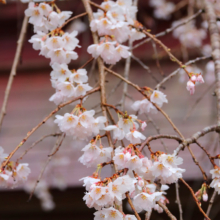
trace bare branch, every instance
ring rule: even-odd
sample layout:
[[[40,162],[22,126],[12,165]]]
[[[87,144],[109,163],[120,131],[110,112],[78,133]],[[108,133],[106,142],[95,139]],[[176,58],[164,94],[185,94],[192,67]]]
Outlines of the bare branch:
[[[198,16],[204,11],[202,10],[200,10],[192,16],[182,22],[175,26],[165,30],[165,31],[159,33],[155,35],[156,38],[161,37],[171,32],[177,28],[181,26],[186,24],[197,17]],[[135,45],[132,49],[135,49],[144,44],[151,41],[151,40],[152,39],[148,38],[139,43]]]
[[[157,201],[157,203],[166,213],[171,220],[177,220],[175,216],[170,212],[166,205],[165,205],[159,201]]]
[[[27,140],[39,127],[45,123],[48,119],[62,108],[67,105],[75,101],[82,99],[91,94],[100,90],[100,87],[98,87],[96,88],[91,90],[86,93],[86,95],[82,96],[80,96],[71,100],[61,104],[57,106],[58,107],[54,110],[47,116],[36,126],[29,131],[26,136],[16,147],[9,155],[6,160],[2,163],[0,172],[2,172],[7,164],[11,158],[15,153]]]
[[[19,160],[23,159],[23,158],[28,152],[29,151],[35,146],[46,138],[48,137],[52,137],[50,136],[55,137],[59,136],[63,133],[52,133],[54,134],[49,134],[42,137],[31,145],[27,150],[25,150],[23,154],[17,159],[16,163],[18,164]]]
[[[0,115],[0,130],[1,128],[4,116],[6,115],[6,111],[7,105],[8,100],[11,88],[14,78],[16,75],[16,71],[19,61],[19,60],[21,53],[24,40],[27,29],[28,23],[28,18],[29,17],[25,16],[23,22],[19,38],[17,42],[17,46],[15,55],[12,67],[8,81],[3,102]]]

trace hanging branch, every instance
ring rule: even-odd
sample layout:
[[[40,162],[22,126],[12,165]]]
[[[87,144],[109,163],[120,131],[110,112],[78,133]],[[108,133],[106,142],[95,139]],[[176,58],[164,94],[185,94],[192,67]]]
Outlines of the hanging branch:
[[[52,133],[54,134],[49,134],[42,137],[37,141],[35,142],[26,150],[25,151],[17,160],[16,163],[17,165],[19,162],[19,160],[23,159],[24,156],[32,149],[33,149],[34,145],[35,146],[46,138],[49,137],[56,137],[61,135],[63,133]]]
[[[176,29],[177,28],[186,24],[197,17],[202,13],[203,13],[203,10],[199,10],[199,11],[187,19],[175,26],[167,29],[166,30],[155,35],[156,38],[164,36],[169,33]],[[144,44],[151,41],[151,38],[148,38],[139,43],[135,45],[132,49],[135,49]]]
[[[209,203],[206,214],[208,217],[209,215],[214,202],[215,198],[217,194],[217,191],[214,191],[210,200]],[[204,220],[206,220],[205,218]]]
[[[159,89],[162,85],[163,84],[167,81],[169,80],[178,73],[181,69],[182,68],[179,68],[177,69],[170,74],[166,77],[158,84],[155,86],[155,89],[158,89],[159,91]],[[191,64],[194,64],[199,61],[209,59],[212,57],[210,56],[202,56],[204,57],[199,57],[193,60],[191,60],[184,64],[184,66],[187,66]]]
[[[177,220],[175,216],[170,212],[166,205],[165,205],[159,201],[157,203],[166,213],[171,220]]]
[[[17,46],[15,55],[10,74],[5,92],[5,94],[1,110],[0,117],[0,129],[1,131],[2,122],[3,124],[3,119],[6,114],[6,112],[8,100],[10,93],[13,81],[15,76],[16,76],[16,72],[20,57],[24,41],[25,36],[26,34],[28,23],[28,18],[29,17],[25,16],[23,21],[21,30],[19,38],[17,42]]]
[[[34,193],[36,188],[42,177],[46,168],[51,160],[53,155],[49,157],[48,158],[44,166],[43,165],[43,169],[42,169],[36,182],[33,189],[30,194],[28,201],[30,201]],[[59,136],[57,139],[56,143],[52,149],[51,151],[51,155],[55,150],[56,152],[56,149],[60,147],[62,143],[64,138],[65,138],[65,135],[61,135],[63,136]]]
[[[206,214],[201,207],[199,201],[197,199],[193,190],[184,180],[185,179],[180,178],[180,179],[184,184],[190,191],[192,195],[195,202],[196,202],[197,206],[198,207],[200,211],[204,216],[207,220],[211,220]]]
[[[29,131],[26,136],[16,147],[9,155],[6,160],[2,163],[0,172],[2,172],[3,171],[5,167],[8,163],[11,158],[15,153],[27,140],[38,128],[42,125],[51,117],[62,108],[67,105],[75,101],[82,99],[91,94],[100,90],[100,87],[97,87],[87,92],[86,95],[82,96],[80,96],[71,100],[61,104],[57,106],[58,107],[54,110],[47,116],[36,126]]]

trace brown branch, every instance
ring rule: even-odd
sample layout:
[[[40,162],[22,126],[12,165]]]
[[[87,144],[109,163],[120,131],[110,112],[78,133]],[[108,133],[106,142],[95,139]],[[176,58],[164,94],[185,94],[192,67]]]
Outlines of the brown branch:
[[[180,200],[179,191],[179,186],[178,182],[175,183],[176,197],[176,202],[178,206],[179,210],[180,220],[183,220],[183,214],[182,205]]]
[[[157,48],[155,43],[152,39],[151,41],[154,52],[156,60],[156,64],[159,71],[162,76],[164,76],[164,73],[161,67],[158,56]]]
[[[152,118],[147,114],[144,115],[147,117],[147,123],[151,123],[155,129],[158,135],[159,134],[160,136],[161,132],[160,134],[160,129]],[[168,148],[167,147],[163,141],[163,140],[160,139],[160,141],[164,148],[166,153],[168,152]]]
[[[16,164],[20,163],[19,162],[19,160],[23,159],[23,158],[28,152],[29,151],[36,145],[45,139],[45,138],[49,137],[53,136],[51,137],[56,137],[61,135],[63,133],[52,133],[54,134],[49,134],[42,137],[31,145],[27,150],[25,150],[23,154],[17,159]]]
[[[155,42],[163,48],[166,53],[167,53],[171,60],[172,61],[176,62],[180,67],[181,69],[182,67],[188,76],[189,77],[190,77],[188,72],[185,68],[185,67],[182,62],[175,57],[170,51],[170,48],[169,48],[165,45],[153,35],[148,32],[148,31],[143,28],[135,27],[138,31],[139,30],[149,37]]]
[[[209,203],[206,213],[207,216],[209,216],[210,212],[214,202],[214,200],[217,194],[217,191],[214,191],[210,200]],[[206,220],[205,218],[204,220]]]
[[[128,202],[135,215],[138,220],[142,220],[141,219],[134,206],[132,202],[128,192],[125,193],[125,194],[128,200]]]
[[[154,75],[151,71],[149,67],[145,64],[138,58],[132,54],[131,57],[138,63],[146,70],[147,70],[150,75],[155,82],[158,83],[159,83],[159,81]]]
[[[90,59],[84,64],[79,68],[78,69],[86,68],[84,67],[95,59],[93,57]]]
[[[82,13],[73,17],[68,20],[60,27],[58,28],[61,29],[65,26],[65,25],[69,23],[69,22],[84,16],[87,15],[87,12],[83,12],[85,13]]]
[[[47,166],[51,160],[52,159],[52,155],[51,157],[48,157],[48,158],[40,173],[36,182],[33,189],[30,194],[28,201],[30,201],[38,184],[40,181]],[[51,152],[52,153],[57,149],[57,145],[59,147],[62,143],[63,140],[65,136],[59,136],[57,139],[56,143],[52,149]]]
[[[61,104],[56,107],[58,108],[55,109],[47,116],[36,126],[29,131],[26,136],[16,147],[9,155],[6,160],[2,163],[0,172],[2,172],[7,164],[11,158],[15,153],[27,140],[39,127],[45,123],[48,119],[62,108],[67,105],[75,101],[82,99],[87,96],[91,94],[100,90],[100,87],[97,87],[87,92],[86,95],[82,96],[80,96],[71,100]]]
[[[184,184],[190,191],[193,197],[193,198],[197,205],[200,211],[204,216],[206,218],[208,219],[206,220],[211,220],[206,214],[201,207],[199,201],[197,199],[193,190],[184,180],[185,179],[180,178],[180,179]]]
[[[141,145],[139,149],[141,152],[145,146],[146,145],[148,145],[151,141],[163,138],[168,139],[173,139],[179,142],[183,142],[183,140],[177,136],[173,135],[169,135],[161,134],[160,135],[156,135],[148,137]]]
[[[205,153],[209,158],[209,159],[212,164],[214,168],[216,165],[214,161],[214,160],[206,149],[196,140],[195,141],[195,142]]]
[[[215,84],[217,82],[214,82],[207,87],[207,88],[200,96],[195,102],[187,113],[187,114],[184,119],[185,120],[190,116],[192,112],[195,108],[196,106],[203,98],[210,90]]]
[[[64,132],[61,138],[61,140],[58,146],[55,150],[55,151],[48,155],[48,157],[52,157],[53,156],[57,153],[61,146],[64,139],[65,139],[66,135]]]
[[[159,89],[162,85],[163,84],[167,81],[169,80],[178,73],[181,69],[182,68],[179,68],[177,69],[170,74],[166,77],[158,84],[156,85],[155,89]],[[204,57],[199,57],[193,60],[191,60],[184,64],[185,66],[196,63],[197,62],[203,60],[209,59],[212,57],[210,56],[202,56]]]
[[[219,29],[216,21],[217,19],[215,12],[213,3],[209,2],[211,1],[203,0],[204,6],[205,6],[205,10],[207,17],[208,22],[212,49],[212,56],[215,66],[216,84],[216,92],[215,90],[217,97],[217,110],[218,108],[217,119],[218,119],[217,124],[220,125],[220,40]]]
[[[1,109],[0,118],[0,130],[3,122],[3,119],[6,114],[7,104],[10,92],[14,78],[16,75],[16,71],[19,61],[19,60],[21,53],[24,40],[27,29],[28,23],[28,17],[25,16],[23,21],[21,30],[19,38],[17,42],[17,46],[15,55],[12,67],[8,81],[3,102]]]
[[[114,106],[106,103],[105,103],[102,105],[107,106],[115,110],[117,114],[118,113],[121,114],[123,117],[124,115],[125,114]]]
[[[194,162],[199,168],[202,173],[203,177],[204,180],[207,181],[207,176],[205,172],[202,168],[198,161],[197,160],[194,154],[189,145],[187,145],[187,147],[192,157]]]
[[[196,142],[197,139],[207,134],[207,133],[215,131],[219,133],[220,131],[220,126],[218,125],[214,125],[206,127],[202,130],[197,132],[193,135],[192,136],[191,138],[185,139],[185,141],[179,145],[177,149],[176,148],[177,153],[179,153],[181,149],[182,150],[183,150],[187,144],[191,144]]]
[[[166,205],[165,205],[159,201],[155,202],[163,209],[171,220],[177,220],[175,216],[170,212]]]
[[[192,16],[182,22],[175,26],[167,29],[166,30],[155,35],[156,38],[161,37],[171,32],[177,28],[181,26],[186,24],[197,17],[198,16],[204,11],[202,10],[200,10]],[[144,44],[151,41],[151,40],[152,39],[148,38],[139,43],[135,45],[132,49],[135,49]]]
[[[99,9],[100,9],[105,12],[107,11],[99,5],[91,1],[88,1],[88,3]]]

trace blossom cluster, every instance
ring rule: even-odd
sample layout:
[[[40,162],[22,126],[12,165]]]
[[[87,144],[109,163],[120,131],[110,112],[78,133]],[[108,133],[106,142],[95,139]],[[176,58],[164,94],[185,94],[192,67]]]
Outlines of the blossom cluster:
[[[53,70],[50,75],[51,75],[51,79],[52,85],[56,90],[55,94],[53,94],[49,100],[55,102],[55,104],[59,104],[62,102],[81,96],[85,95],[87,91],[91,90],[93,88],[92,87],[88,85],[87,80],[88,82],[88,78],[86,69],[71,70],[70,71],[68,67],[64,62],[63,64],[55,63],[52,66]]]
[[[169,154],[162,154],[158,157],[154,157],[154,161],[150,160],[146,157],[143,156],[138,150],[138,149],[132,147],[132,145],[128,145],[126,148],[118,147],[115,151],[115,155],[113,158],[114,162],[117,166],[119,169],[123,169],[127,168],[134,171],[139,175],[144,177],[145,179],[149,181],[153,181],[157,178],[161,180],[161,183],[166,184],[170,184],[175,182],[180,178],[182,178],[182,173],[186,171],[185,170],[178,167],[178,165],[182,164],[183,160],[182,158],[176,156],[175,153],[171,155]]]
[[[194,94],[195,90],[195,85],[200,83],[204,83],[204,80],[201,74],[201,73],[199,74],[192,74],[192,75],[189,80],[188,79],[187,85],[186,87],[188,91],[189,91],[191,95]]]
[[[210,187],[214,188],[216,192],[217,191],[219,195],[220,193],[220,168],[216,166],[216,167],[213,168],[215,169],[210,170],[211,176],[212,174],[212,179],[213,179],[210,185]]]
[[[126,196],[127,193],[133,201],[132,202],[138,213],[144,210],[149,212],[153,209],[157,210],[158,212],[162,212],[162,209],[156,204],[157,200],[165,204],[168,202],[164,194],[167,194],[163,191],[169,188],[167,185],[162,185],[160,191],[156,191],[156,184],[149,182],[140,177],[134,177],[131,171],[127,174],[122,176],[114,175],[110,178],[107,178],[102,181],[95,175],[90,177],[86,177],[82,179],[87,191],[83,199],[84,199],[88,207],[92,208],[93,207],[98,210],[94,216],[105,216],[107,210],[114,210],[117,214],[119,219],[126,219],[126,215],[118,210],[114,208],[114,204],[119,205]],[[98,217],[94,218],[98,220]],[[135,217],[131,217],[135,219]]]
[[[141,142],[141,140],[145,140],[146,138],[142,133],[138,131],[139,126],[138,121],[141,125],[142,130],[144,130],[146,126],[147,126],[145,121],[138,120],[136,115],[130,115],[128,116],[120,117],[119,120],[116,125],[110,125],[104,128],[104,130],[109,131],[113,131],[113,139],[117,140],[121,140],[125,138],[131,143],[135,144]]]
[[[23,183],[27,180],[27,178],[31,171],[30,172],[29,164],[27,163],[19,163],[15,165],[14,164],[13,162],[9,162],[6,167],[0,174],[0,186],[1,186],[9,188],[13,188]],[[4,150],[1,146],[0,149],[0,164],[3,162],[8,155],[4,153]]]
[[[159,19],[164,19],[166,20],[170,18],[171,16],[170,14],[174,11],[175,7],[175,4],[171,2],[169,2],[165,0],[150,0],[149,2],[150,6],[154,8],[154,16]]]
[[[104,2],[100,5],[105,11],[99,9],[96,13],[93,13],[94,18],[91,22],[90,25],[92,31],[95,32],[97,31],[98,35],[101,37],[99,44],[93,44],[89,46],[87,51],[95,58],[101,56],[105,63],[110,64],[114,64],[122,58],[126,58],[130,56],[129,47],[123,45],[121,44],[129,40],[132,42],[136,40],[142,39],[145,35],[136,31],[136,29],[131,27],[134,23],[135,18],[137,10],[136,6],[132,5],[132,0],[118,0],[115,2],[111,0]]]
[[[34,25],[34,31],[36,34],[32,36],[29,42],[33,44],[33,48],[36,50],[40,50],[40,54],[46,57],[51,59],[51,64],[56,62],[61,64],[64,63],[68,64],[72,60],[78,59],[77,53],[73,51],[78,46],[79,40],[75,37],[78,33],[76,30],[71,33],[64,33],[61,29],[61,27],[67,19],[71,16],[72,12],[67,11],[56,13],[58,12],[53,11],[52,7],[48,4],[44,3],[40,3],[38,6],[34,3],[30,1],[28,9],[27,8],[25,12],[26,16],[30,16],[29,22]]]
[[[72,113],[65,113],[64,116],[58,115],[56,115],[56,118],[54,122],[57,123],[61,131],[67,133],[65,134],[74,138],[72,139],[85,140],[86,140],[93,135],[95,135],[99,134],[100,130],[104,129],[104,123],[106,122],[106,118],[104,116],[100,116],[96,118],[94,118],[95,111],[93,110],[87,111],[79,106],[77,106],[72,112],[76,112],[77,116]]]
[[[198,29],[196,26],[194,21],[191,21],[186,24],[179,27],[174,30],[173,33],[174,38],[179,39],[180,43],[186,47],[189,48],[198,48],[202,46],[203,42],[207,35],[205,30],[202,28]],[[183,21],[181,20],[173,22],[172,26],[174,27],[178,25]]]
[[[34,28],[34,32],[37,33],[38,31],[42,32],[46,34],[50,31],[51,31],[61,26],[72,14],[72,12],[70,11],[63,11],[61,12],[58,8],[57,11],[53,11],[53,9],[49,4],[45,3],[35,4],[34,2],[30,2],[28,6],[28,9],[25,10],[25,15],[29,17],[29,23],[33,24]]]
[[[157,105],[161,108],[163,104],[164,103],[168,103],[168,101],[165,94],[160,91],[156,90],[154,90],[152,94],[150,96],[150,101],[147,99],[139,100],[134,102],[132,106],[131,106],[133,110],[138,111],[139,111],[140,114],[147,113],[151,112],[150,111],[154,113],[157,113],[157,109],[156,108],[152,103],[158,104]]]
[[[97,165],[105,162],[111,160],[112,147],[108,147],[104,148],[100,143],[100,146],[97,146],[96,141],[91,141],[91,143],[90,143],[83,148],[82,151],[84,152],[82,156],[79,159],[79,160],[82,164],[87,166],[88,167],[92,167],[90,166],[96,167]]]

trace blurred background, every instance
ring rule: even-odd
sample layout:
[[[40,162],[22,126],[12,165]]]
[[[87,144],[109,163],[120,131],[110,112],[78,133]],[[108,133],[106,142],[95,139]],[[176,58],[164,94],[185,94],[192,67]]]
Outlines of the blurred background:
[[[5,220],[20,219],[24,220],[47,219],[93,219],[94,210],[87,207],[82,199],[86,190],[79,179],[91,175],[96,168],[86,168],[77,159],[82,155],[81,150],[86,143],[74,141],[66,137],[63,144],[46,169],[39,186],[46,191],[48,198],[44,202],[35,196],[27,203],[30,189],[36,181],[56,141],[56,137],[48,137],[37,145],[23,158],[22,162],[30,164],[31,172],[25,190],[21,187],[12,190],[1,188],[0,213],[0,219]],[[29,24],[17,71],[8,102],[7,111],[0,134],[0,145],[4,148],[6,153],[10,153],[26,135],[27,132],[35,126],[57,106],[48,100],[55,92],[51,85],[50,78],[51,68],[47,59],[34,50],[28,41],[33,34],[33,26]],[[209,125],[216,124],[216,98],[214,94],[213,73],[209,73],[207,78],[207,63],[211,60],[207,59],[198,62],[190,68],[197,68],[205,75],[205,84],[197,86],[195,94],[191,96],[186,89],[187,79],[180,72],[165,84],[161,89],[167,96],[169,103],[162,106],[185,137],[190,137],[198,131]],[[0,37],[0,107],[3,100],[5,90],[13,61],[16,48],[16,43],[20,32],[25,10],[28,6],[18,1],[7,1],[6,5],[0,4],[0,22],[1,26]],[[133,50],[133,54],[149,67],[150,73],[139,64],[136,60],[132,59],[129,79],[141,87],[146,86],[153,88],[166,76],[179,67],[170,60],[161,48],[157,46],[156,54],[151,41]],[[137,19],[155,34],[171,27],[174,21],[187,17],[192,9],[196,13],[199,9],[195,3],[190,9],[188,3],[197,2],[184,0],[169,1],[175,5],[167,19],[155,18],[155,8],[149,5],[149,0],[139,0]],[[80,59],[71,62],[70,67],[77,69],[91,58],[87,51],[87,47],[92,44],[92,40],[88,25],[87,17],[83,17],[68,24],[65,31],[78,30],[81,48],[76,49]],[[206,55],[203,46],[209,43],[209,37],[204,38],[201,46],[187,48],[170,33],[161,38],[161,39],[179,59],[185,61]],[[183,177],[196,192],[200,188],[202,183],[202,174],[193,161],[187,149],[179,154],[185,160],[181,167],[186,169]],[[150,114],[146,117],[141,114],[140,119],[147,121],[148,125],[145,131],[146,136],[155,135],[159,131],[164,134],[176,134],[161,114]],[[13,157],[14,162],[27,149],[44,135],[59,132],[58,128],[53,122],[54,116],[36,131]],[[203,218],[186,187],[180,183],[180,196],[183,207],[184,219],[199,219]],[[200,143],[213,155],[219,154],[219,141],[217,133],[211,133],[200,139]],[[85,12],[81,1],[73,0],[56,1],[58,6],[61,10],[73,11],[73,16]],[[208,159],[196,145],[192,145],[191,149],[207,174],[210,178],[209,170],[213,168]],[[178,219],[179,213],[176,201],[175,185],[171,184],[167,196],[170,202],[167,207]],[[163,143],[168,147],[170,154],[178,146],[176,142],[171,140],[164,140],[162,144],[159,140],[152,142],[151,147],[156,150],[164,151]],[[133,88],[129,88],[128,97],[126,97],[125,108],[130,114],[135,112],[130,107],[133,102],[129,96],[139,101],[142,97]],[[84,104],[85,108],[90,109],[96,106],[95,110],[100,116],[99,93],[91,95]],[[89,85],[94,86],[98,79],[98,73],[94,62],[85,67],[89,74]],[[107,95],[119,83],[118,79],[108,73],[106,83]],[[120,94],[123,88],[122,82],[113,95],[108,98],[108,103],[117,105],[121,99]],[[217,196],[210,217],[216,220],[220,218],[219,208],[220,200]],[[120,74],[124,73],[125,59],[112,68]],[[159,214],[154,211],[150,219],[168,219],[165,213]],[[58,114],[63,114],[73,109],[74,105],[63,108]],[[102,170],[103,176],[110,176],[112,171],[109,167]],[[196,27],[201,28],[203,15],[196,18]],[[125,201],[124,206],[127,213],[132,213]],[[203,202],[202,206],[206,211],[207,203]],[[210,197],[213,191],[211,188],[208,193]],[[158,59],[161,67],[156,65]],[[98,0],[93,0],[97,3],[102,3]]]

